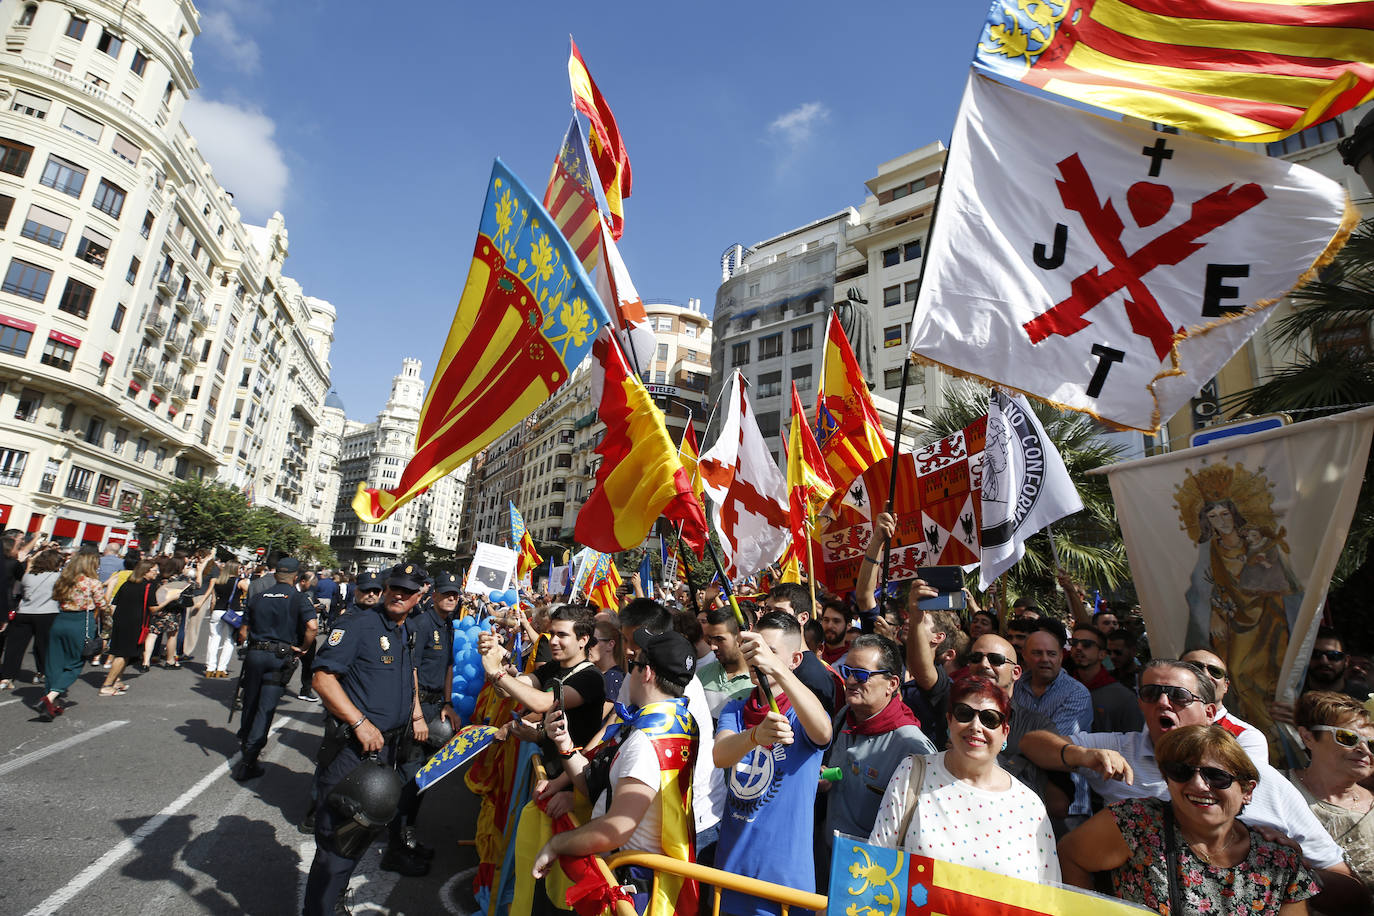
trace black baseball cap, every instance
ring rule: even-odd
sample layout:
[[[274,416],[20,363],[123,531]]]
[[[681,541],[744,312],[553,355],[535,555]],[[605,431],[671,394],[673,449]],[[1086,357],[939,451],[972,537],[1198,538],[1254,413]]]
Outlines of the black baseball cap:
[[[300,561],[296,558],[289,556],[284,556],[279,558],[275,565],[275,571],[282,573],[295,573],[299,571],[300,567]]]
[[[642,627],[634,632],[634,641],[656,676],[681,688],[685,688],[696,671],[697,661],[693,647],[684,637],[674,630],[655,635],[646,627]]]
[[[458,577],[451,573],[447,572],[441,572],[436,575],[434,579],[434,594],[451,593],[461,594],[463,590],[461,582]]]
[[[358,575],[355,584],[355,588],[360,591],[373,589],[382,590],[382,583],[378,574],[373,572],[363,572]]]
[[[385,583],[387,587],[401,588],[417,591],[421,589],[427,577],[425,571],[416,564],[396,564],[387,574]]]

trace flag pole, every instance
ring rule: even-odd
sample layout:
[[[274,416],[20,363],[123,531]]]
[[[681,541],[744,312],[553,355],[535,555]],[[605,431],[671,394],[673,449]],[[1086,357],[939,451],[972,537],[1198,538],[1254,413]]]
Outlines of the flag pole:
[[[811,602],[814,611],[816,603],[814,561],[811,531],[811,516],[808,514],[805,520],[806,536],[806,569]]]
[[[709,532],[706,544],[723,590],[733,611],[740,631],[745,633],[750,629],[739,605],[720,557],[709,537]],[[765,676],[755,666],[752,669],[761,692],[767,701],[771,711],[776,712],[780,711]]]

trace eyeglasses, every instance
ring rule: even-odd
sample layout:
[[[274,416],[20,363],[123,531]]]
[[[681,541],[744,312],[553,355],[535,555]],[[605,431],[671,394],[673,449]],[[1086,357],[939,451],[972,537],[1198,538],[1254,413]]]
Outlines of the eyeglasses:
[[[1152,703],[1158,702],[1162,696],[1167,696],[1172,703],[1177,706],[1187,706],[1201,699],[1186,688],[1171,685],[1147,684],[1140,687],[1138,691],[1139,697],[1147,702]]]
[[[891,674],[890,669],[866,669],[840,664],[836,669],[843,679],[848,680],[852,678],[859,684],[863,684],[867,682],[869,678],[875,675],[884,675]]]
[[[1320,657],[1333,662],[1345,659],[1346,655],[1345,651],[1331,650],[1314,650],[1312,654],[1313,659]]]
[[[646,661],[634,659],[627,660],[627,666],[630,673],[633,673],[636,669],[649,667],[649,663]]]
[[[976,715],[981,725],[989,729],[1000,729],[1008,719],[999,710],[985,708],[976,710],[972,707],[963,703],[956,703],[952,709],[952,714],[956,722],[963,724],[971,722]]]
[[[1092,639],[1071,639],[1067,642],[1070,647],[1089,648],[1095,648],[1100,649],[1104,648],[1100,643]]]
[[[1216,680],[1222,680],[1228,678],[1228,673],[1226,669],[1220,666],[1195,662],[1200,667],[1211,677]]]
[[[1374,756],[1374,739],[1368,739],[1349,729],[1325,725],[1311,725],[1308,730],[1315,732],[1331,732],[1338,745],[1350,749],[1356,748],[1363,742],[1368,753]]]
[[[988,663],[994,667],[1000,667],[1014,660],[1000,653],[992,652],[971,652],[967,657],[967,662],[971,665],[977,665],[982,663],[986,659]]]
[[[1221,791],[1230,787],[1238,778],[1234,775],[1226,771],[1215,767],[1205,766],[1195,766],[1179,763],[1161,765],[1162,774],[1170,781],[1181,784],[1189,783],[1195,774],[1201,774],[1203,780],[1207,787],[1215,791]]]

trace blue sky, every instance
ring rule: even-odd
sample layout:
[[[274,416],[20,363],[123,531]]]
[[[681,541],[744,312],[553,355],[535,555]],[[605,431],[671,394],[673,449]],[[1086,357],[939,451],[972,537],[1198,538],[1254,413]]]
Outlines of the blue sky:
[[[345,0],[201,0],[201,34],[192,47],[200,87],[185,117],[223,185],[234,193],[246,221],[262,224],[274,209],[284,213],[291,243],[286,272],[339,310],[332,376],[351,418],[370,420],[383,405],[402,357],[419,357],[430,378],[468,267],[492,159],[498,155],[540,196],[571,113],[566,66],[570,33],[617,116],[635,174],[621,250],[643,297],[713,305],[722,250],[737,241],[747,245],[864,200],[864,183],[884,161],[936,139],[947,141],[986,5],[978,0],[959,3],[619,4],[498,4],[422,2],[389,6]]]

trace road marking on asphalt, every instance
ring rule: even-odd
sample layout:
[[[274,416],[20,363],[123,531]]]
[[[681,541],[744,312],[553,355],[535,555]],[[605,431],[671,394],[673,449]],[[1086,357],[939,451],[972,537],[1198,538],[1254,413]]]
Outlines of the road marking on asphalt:
[[[354,914],[371,913],[386,914],[391,912],[385,905],[400,879],[399,873],[380,870],[380,860],[385,845],[375,843],[364,853],[353,873],[348,884],[348,906]],[[315,853],[315,842],[311,840],[299,844],[300,876],[298,882],[298,906],[303,906],[308,875]]]
[[[158,813],[154,815],[139,828],[78,874],[68,883],[28,912],[25,916],[52,916],[81,893],[124,857],[133,852],[152,834],[229,772],[242,756],[236,753],[226,761],[220,762],[200,780]],[[274,722],[268,733],[270,735],[291,719],[284,717]],[[91,730],[97,732],[128,723],[118,720]],[[60,748],[55,746],[35,754],[49,754]],[[92,736],[89,732],[80,737]],[[68,739],[68,744],[76,739]]]
[[[129,720],[113,720],[57,742],[49,746],[14,759],[0,765],[0,779],[28,764],[37,761],[127,724]]]
[[[18,698],[9,700],[0,702],[0,707],[10,705],[22,701]]]

